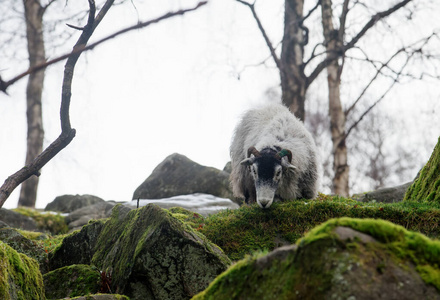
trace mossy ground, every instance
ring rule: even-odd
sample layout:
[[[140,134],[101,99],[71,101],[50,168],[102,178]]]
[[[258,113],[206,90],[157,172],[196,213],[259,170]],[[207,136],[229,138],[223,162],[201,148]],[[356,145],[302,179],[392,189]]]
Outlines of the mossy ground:
[[[393,291],[386,291],[404,283],[396,282],[395,275],[400,276],[406,272],[411,278],[414,268],[422,279],[422,292],[426,292],[423,284],[433,285],[437,290],[430,288],[430,297],[437,295],[440,291],[440,242],[428,239],[424,235],[406,230],[402,227],[383,220],[341,218],[330,220],[312,230],[297,242],[297,250],[291,248],[285,257],[273,255],[272,259],[263,257],[261,253],[245,257],[215,279],[206,290],[197,295],[193,299],[306,299],[348,299],[355,294],[365,295],[365,287],[371,297],[380,296],[393,295]],[[372,236],[377,242],[362,243],[355,240],[341,240],[333,230],[341,225]],[[408,291],[413,291],[413,286],[406,287]],[[398,268],[404,270],[393,273]],[[263,259],[272,261],[262,263]],[[379,283],[382,288],[378,288]]]
[[[31,208],[19,207],[20,208],[13,209],[13,211],[32,218],[37,223],[38,229],[55,235],[59,234],[63,234],[68,232],[68,227],[65,221],[65,218],[59,214],[49,213],[43,213]]]
[[[432,202],[440,204],[440,137],[438,142],[429,160],[420,173],[418,177],[414,182],[408,189],[405,196],[404,201]]]
[[[21,253],[19,253],[6,244],[0,241],[0,299],[10,300],[21,299],[27,299],[32,300],[45,299],[45,297],[42,276],[40,272],[38,262]]]
[[[340,226],[349,227],[357,231],[368,234],[377,240],[391,253],[398,259],[402,261],[411,261],[415,266],[424,281],[433,285],[440,291],[440,241],[428,239],[425,235],[407,230],[403,227],[384,220],[362,219],[340,218],[328,221],[310,231],[305,237],[298,241],[299,246],[311,243],[317,239],[321,239],[327,236],[334,235],[333,228]]]
[[[237,260],[255,251],[267,249],[271,250],[283,243],[294,243],[306,233],[318,225],[330,219],[343,217],[384,219],[403,226],[407,229],[420,232],[430,237],[440,237],[440,205],[433,203],[423,203],[405,202],[388,204],[378,203],[362,203],[357,201],[336,196],[328,196],[321,194],[316,200],[298,200],[274,203],[269,209],[264,210],[255,205],[242,207],[236,210],[225,210],[199,221],[195,224],[196,228],[210,240],[221,248],[233,260]]]

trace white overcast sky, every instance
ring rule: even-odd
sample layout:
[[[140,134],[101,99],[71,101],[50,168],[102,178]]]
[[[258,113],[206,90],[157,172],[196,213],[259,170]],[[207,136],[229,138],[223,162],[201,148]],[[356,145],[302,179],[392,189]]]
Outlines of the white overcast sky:
[[[243,111],[266,100],[265,91],[279,84],[278,72],[272,67],[253,67],[268,57],[267,49],[248,10],[234,1],[211,0],[209,4],[197,11],[121,36],[102,45],[82,56],[75,70],[70,114],[72,126],[77,130],[77,135],[70,145],[42,169],[36,207],[43,208],[59,194],[93,194],[106,200],[129,201],[134,191],[164,158],[176,151],[201,164],[222,169],[229,159],[229,145],[234,127]],[[23,166],[25,154],[26,126],[25,113],[25,79],[8,89],[10,96],[0,94],[0,182]],[[129,3],[112,9],[95,33],[94,40],[137,22],[156,17],[168,11],[193,6],[197,1],[171,1],[136,1],[136,9]],[[64,62],[47,69],[43,98],[45,138],[45,148],[60,134],[59,110],[62,76]],[[261,2],[264,15],[265,24],[274,42],[282,38],[283,0]],[[2,61],[2,78],[7,79],[20,72],[21,68],[4,68],[6,62]],[[19,186],[3,206],[9,209],[17,206]],[[396,109],[403,112],[414,110],[413,104],[409,99],[405,105],[397,104]],[[435,134],[427,138],[433,145],[436,140]],[[438,98],[438,90],[432,87],[431,94]],[[67,50],[74,44],[69,40]],[[327,90],[319,88],[321,94]]]

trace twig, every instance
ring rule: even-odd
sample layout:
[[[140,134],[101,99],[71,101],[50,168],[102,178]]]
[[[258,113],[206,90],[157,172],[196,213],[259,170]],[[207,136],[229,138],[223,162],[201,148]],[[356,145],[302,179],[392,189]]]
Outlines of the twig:
[[[244,5],[249,7],[255,20],[256,20],[258,27],[270,51],[272,57],[276,65],[279,70],[282,70],[282,65],[270,40],[262,24],[260,19],[257,14],[255,8],[255,3],[252,4],[245,1],[239,0],[235,0],[238,2]]]
[[[344,142],[351,132],[375,106],[384,99],[387,94],[389,93],[396,83],[398,83],[400,75],[398,75],[393,81],[386,91],[369,107],[364,111],[361,115],[349,128],[346,132],[345,136],[341,139],[340,144],[343,140]],[[408,56],[405,62],[401,68],[398,74],[402,74],[403,71],[409,62],[412,55]]]

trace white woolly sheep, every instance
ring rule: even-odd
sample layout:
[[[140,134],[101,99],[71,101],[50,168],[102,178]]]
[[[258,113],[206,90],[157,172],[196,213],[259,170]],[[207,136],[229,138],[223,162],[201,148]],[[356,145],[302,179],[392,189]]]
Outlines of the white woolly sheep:
[[[315,144],[311,135],[305,128],[302,122],[298,119],[284,106],[280,104],[271,104],[260,108],[251,110],[245,113],[242,119],[236,128],[232,143],[230,147],[232,170],[230,178],[234,196],[240,198],[244,198],[247,203],[257,202],[262,209],[270,207],[275,197],[281,200],[297,199],[301,198],[312,199],[317,196],[318,177],[317,152]]]

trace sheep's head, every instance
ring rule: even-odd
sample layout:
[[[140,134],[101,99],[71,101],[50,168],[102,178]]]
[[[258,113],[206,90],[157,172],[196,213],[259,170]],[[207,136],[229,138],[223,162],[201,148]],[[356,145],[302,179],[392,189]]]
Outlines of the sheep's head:
[[[240,164],[248,166],[255,183],[256,195],[256,201],[261,208],[269,208],[273,202],[276,190],[283,179],[283,174],[286,172],[292,172],[296,168],[291,164],[292,158],[292,154],[291,150],[283,149],[277,152],[269,148],[262,149],[260,153],[255,147],[250,147],[247,154],[247,158],[242,161]]]

